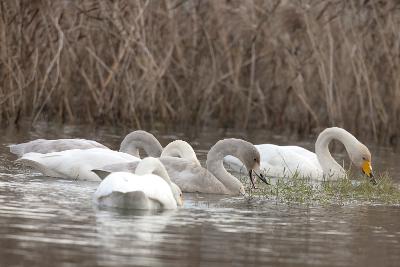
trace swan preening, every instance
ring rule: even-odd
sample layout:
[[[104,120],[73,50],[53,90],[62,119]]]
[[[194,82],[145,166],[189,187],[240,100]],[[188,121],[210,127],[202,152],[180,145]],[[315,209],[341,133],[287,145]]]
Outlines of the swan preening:
[[[260,155],[256,148],[250,143],[240,139],[231,138],[218,141],[209,151],[207,157],[207,169],[201,167],[195,155],[193,150],[189,144],[181,140],[173,142],[165,148],[160,159],[173,182],[177,184],[183,192],[192,192],[222,194],[238,195],[245,193],[243,184],[235,177],[226,171],[223,165],[223,158],[227,155],[232,155],[240,159],[249,170],[249,176],[254,188],[253,174],[267,184],[266,180],[260,172]],[[134,172],[139,163],[136,162],[129,163],[111,164],[100,169],[112,172],[121,171]]]
[[[142,160],[137,166],[135,174],[126,172],[117,172],[111,173],[101,182],[94,195],[94,200],[98,205],[103,206],[128,209],[175,209],[183,204],[182,195],[181,191],[170,179],[162,163],[156,158],[149,157]]]
[[[329,143],[333,140],[337,140],[343,144],[353,164],[369,177],[374,184],[375,182],[372,171],[371,160],[371,154],[366,146],[359,141],[351,134],[342,128],[334,127],[326,129],[319,134],[315,146],[315,153],[297,146],[280,146],[268,144],[254,145],[259,151],[261,155],[261,169],[265,170],[267,175],[278,177],[285,177],[297,174],[315,179],[337,180],[337,179],[345,176],[346,172],[343,167],[336,162],[329,152]],[[235,171],[244,170],[244,166],[235,157],[229,156],[224,159]]]

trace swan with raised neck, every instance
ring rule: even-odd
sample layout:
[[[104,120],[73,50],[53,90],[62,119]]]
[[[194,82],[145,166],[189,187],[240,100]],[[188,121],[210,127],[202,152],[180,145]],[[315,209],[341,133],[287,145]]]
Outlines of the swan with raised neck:
[[[335,179],[346,176],[346,170],[336,162],[329,151],[329,143],[334,139],[340,141],[344,146],[350,158],[354,165],[370,178],[373,179],[373,175],[371,163],[371,154],[367,147],[355,138],[352,134],[341,128],[336,127],[332,127],[326,129],[320,133],[315,144],[315,151],[319,162],[322,168],[324,175],[328,179],[332,177]]]

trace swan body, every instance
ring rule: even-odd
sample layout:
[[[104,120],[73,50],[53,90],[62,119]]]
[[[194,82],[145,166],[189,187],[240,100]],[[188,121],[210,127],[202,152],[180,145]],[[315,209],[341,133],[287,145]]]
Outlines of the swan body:
[[[109,148],[93,140],[81,139],[58,139],[54,140],[38,139],[24,143],[12,145],[9,146],[10,152],[20,157],[29,152],[44,153],[58,152],[66,150],[98,148],[109,149]],[[151,134],[142,130],[138,130],[132,132],[125,137],[121,143],[119,151],[130,154],[136,157],[139,157],[139,149],[142,148],[150,156],[159,157],[162,151],[162,147],[158,140]]]
[[[323,171],[318,161],[316,154],[304,148],[296,146],[281,146],[270,144],[263,144],[261,145],[255,145],[259,152],[261,157],[260,168],[264,170],[267,176],[278,177],[288,177],[298,174],[302,176],[313,177],[323,177]],[[247,172],[247,171],[243,164],[236,158],[232,156],[227,156],[223,159],[231,169],[236,172]]]
[[[44,154],[32,152],[25,154],[19,159],[16,161],[28,166],[29,166],[47,176],[72,179],[94,181],[100,181],[99,177],[94,173],[90,171],[96,169],[108,164],[125,162],[126,163],[134,161],[139,161],[140,159],[132,155],[107,149],[99,148],[92,148],[90,149],[74,149]]]
[[[350,158],[354,165],[360,168],[368,177],[373,178],[371,163],[371,155],[367,147],[360,142],[351,134],[342,128],[336,127],[326,129],[319,134],[315,146],[316,153],[297,146],[280,146],[268,144],[256,145],[261,155],[261,168],[265,170],[267,175],[278,177],[282,177],[293,176],[294,174],[319,180],[325,179],[330,180],[336,180],[346,175],[346,171],[334,160],[329,151],[329,143],[333,140],[337,140],[344,144],[345,148],[348,153]],[[223,160],[235,171],[246,170],[243,165],[234,157],[228,156]]]
[[[260,158],[259,153],[255,147],[250,143],[243,140],[230,138],[218,141],[210,150],[207,156],[207,169],[203,168],[198,162],[190,159],[167,156],[164,155],[170,153],[164,153],[160,160],[162,162],[173,182],[177,184],[183,192],[192,192],[236,195],[245,193],[243,184],[238,179],[227,172],[223,166],[222,161],[224,155],[232,154],[241,159],[250,170],[259,171],[259,162]],[[138,164],[137,162],[128,163],[114,164],[104,166],[101,170],[112,171],[121,171],[134,172]]]
[[[101,182],[94,195],[94,201],[101,206],[132,209],[175,209],[182,204],[182,194],[179,188],[172,183],[163,165],[158,159],[149,157],[142,160],[138,165],[135,174],[126,172],[115,172],[111,173]]]

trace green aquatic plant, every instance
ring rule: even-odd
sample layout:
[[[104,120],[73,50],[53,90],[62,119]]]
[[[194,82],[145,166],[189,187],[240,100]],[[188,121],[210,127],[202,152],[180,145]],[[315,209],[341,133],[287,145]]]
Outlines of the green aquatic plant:
[[[392,179],[389,174],[383,173],[377,176],[377,185],[372,184],[368,178],[355,179],[350,175],[336,181],[324,181],[318,182],[313,180],[309,177],[303,177],[296,173],[290,177],[270,179],[270,185],[264,185],[258,184],[259,188],[255,190],[247,190],[249,198],[266,198],[285,203],[318,204],[337,204],[342,205],[353,202],[379,204],[400,204],[400,188]],[[247,177],[241,177],[243,183]]]

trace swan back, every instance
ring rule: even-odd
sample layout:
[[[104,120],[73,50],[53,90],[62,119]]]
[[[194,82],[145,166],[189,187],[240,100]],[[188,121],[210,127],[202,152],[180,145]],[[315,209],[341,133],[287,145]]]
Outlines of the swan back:
[[[27,153],[31,152],[42,153],[48,153],[74,149],[82,149],[99,148],[108,149],[107,147],[95,141],[83,139],[60,139],[52,140],[42,139],[33,140],[28,142],[9,146],[11,153],[15,154],[20,157]]]
[[[177,204],[180,206],[183,204],[182,197],[182,193],[178,186],[172,183],[170,178],[164,166],[159,159],[151,157],[148,157],[139,162],[136,168],[135,174],[148,177],[146,175],[153,174],[162,178],[169,185],[171,192],[172,192]]]
[[[151,174],[140,175],[124,172],[114,172],[107,176],[100,184],[95,193],[95,201],[99,204],[104,204],[108,206],[125,206],[125,202],[128,206],[134,204],[133,208],[142,208],[146,209],[151,208],[157,208],[157,202],[159,206],[165,209],[173,209],[177,208],[177,203],[171,190],[171,186],[163,179],[157,175]],[[120,196],[118,193],[127,194],[125,197]],[[128,203],[127,198],[133,200]],[[124,201],[116,201],[119,199]]]
[[[132,132],[125,137],[121,143],[120,147],[120,151],[139,157],[139,150],[140,148],[144,150],[148,156],[155,157],[160,157],[162,151],[162,147],[158,140],[151,134],[145,131],[141,130],[137,130]]]
[[[190,144],[185,141],[181,140],[176,140],[174,141],[169,143],[163,150],[161,154],[161,157],[168,157],[166,156],[173,157],[178,157],[194,162],[196,165],[201,166],[201,165],[193,149]]]

